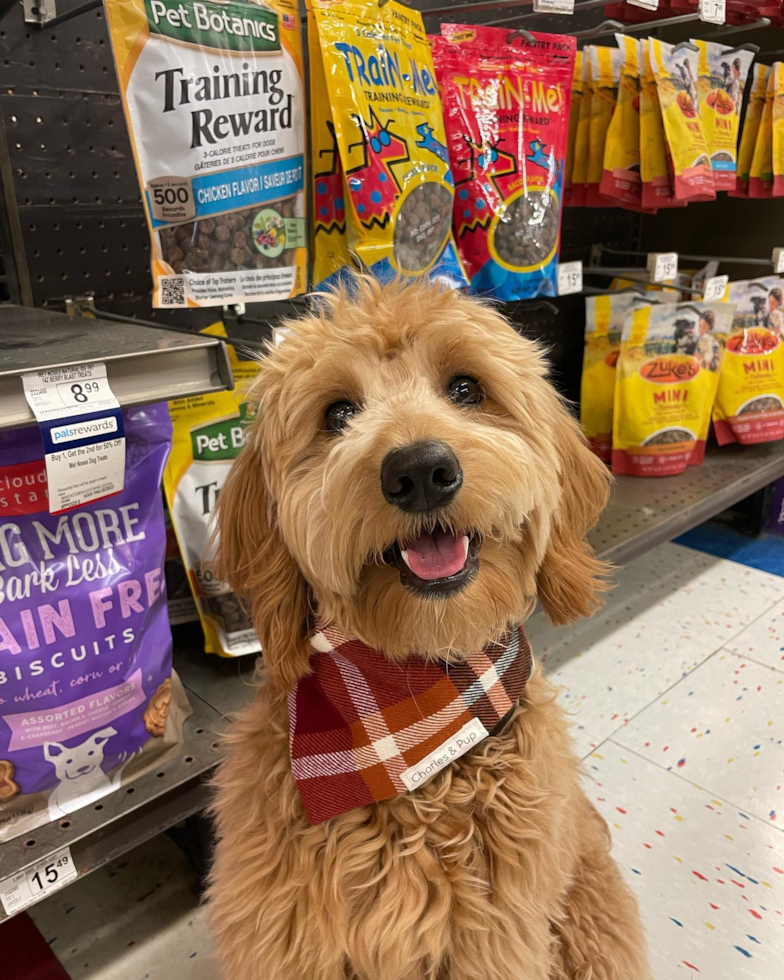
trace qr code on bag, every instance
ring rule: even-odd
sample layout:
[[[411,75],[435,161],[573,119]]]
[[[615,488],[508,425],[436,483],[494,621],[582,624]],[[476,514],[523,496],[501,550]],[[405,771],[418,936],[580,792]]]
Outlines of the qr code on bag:
[[[166,276],[159,279],[160,286],[161,306],[174,306],[183,307],[187,306],[184,277],[180,276]]]

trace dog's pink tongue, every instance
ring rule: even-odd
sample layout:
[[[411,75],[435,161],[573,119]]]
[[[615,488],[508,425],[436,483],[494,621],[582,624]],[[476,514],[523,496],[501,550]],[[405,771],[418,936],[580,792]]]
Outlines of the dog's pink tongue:
[[[424,533],[418,538],[408,543],[405,549],[409,567],[416,575],[425,580],[444,578],[455,574],[463,568],[467,555],[466,537],[456,537],[450,533],[439,529],[432,533]]]

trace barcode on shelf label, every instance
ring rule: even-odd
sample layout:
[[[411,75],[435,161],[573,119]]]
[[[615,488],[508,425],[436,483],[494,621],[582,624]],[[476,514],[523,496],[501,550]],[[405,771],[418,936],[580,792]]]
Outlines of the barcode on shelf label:
[[[654,282],[660,282],[674,280],[678,274],[678,255],[674,252],[669,253],[649,253],[647,265],[649,275]]]
[[[724,25],[726,18],[726,0],[699,0],[698,14],[700,18],[703,22]]]
[[[659,0],[628,0],[630,5],[640,7],[649,10],[657,10],[659,6]]]
[[[28,868],[0,882],[0,900],[7,915],[16,914],[48,895],[58,890],[78,876],[69,847],[64,847],[53,854]]]
[[[573,13],[575,4],[574,0],[534,0],[533,7],[534,12],[542,12],[568,15]]]
[[[705,283],[703,297],[703,301],[711,301],[722,300],[729,281],[728,275],[709,277]]]
[[[773,267],[776,273],[784,273],[784,248],[774,248],[772,258]]]
[[[571,261],[573,262],[561,263],[557,266],[557,293],[560,296],[581,292],[583,287],[583,265],[581,261]]]

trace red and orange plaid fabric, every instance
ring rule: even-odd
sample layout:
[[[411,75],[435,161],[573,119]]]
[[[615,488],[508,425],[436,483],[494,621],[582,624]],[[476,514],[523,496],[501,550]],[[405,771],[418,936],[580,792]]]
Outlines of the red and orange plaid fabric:
[[[473,719],[479,719],[489,733],[519,700],[532,669],[531,651],[521,626],[513,629],[501,642],[490,646],[460,662],[426,661],[416,656],[395,664],[358,640],[345,637],[332,626],[318,628],[312,639],[311,674],[301,678],[289,697],[290,747],[293,773],[311,825],[317,824],[344,812],[408,792],[401,774],[433,753]]]

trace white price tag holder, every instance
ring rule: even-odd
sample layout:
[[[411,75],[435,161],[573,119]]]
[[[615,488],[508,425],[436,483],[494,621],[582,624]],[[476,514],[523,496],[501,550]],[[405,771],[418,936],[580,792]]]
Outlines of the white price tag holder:
[[[662,282],[676,279],[678,272],[678,255],[674,252],[668,253],[648,253],[647,268],[649,275],[654,282]]]
[[[649,10],[657,10],[659,6],[659,0],[627,0],[630,5]]]
[[[772,260],[774,271],[776,274],[784,273],[784,248],[773,248]]]
[[[707,279],[704,286],[703,301],[715,301],[722,300],[729,281],[728,274],[721,276],[715,276]]]
[[[44,445],[48,490],[49,512],[54,514],[119,493],[124,488],[125,468],[125,444],[123,420],[120,406],[109,385],[105,364],[97,362],[29,373],[22,377],[25,396],[38,422]]]
[[[582,292],[583,286],[583,265],[581,260],[564,263],[559,263],[557,267],[557,294],[560,296]]]
[[[723,25],[726,19],[726,0],[699,0],[698,12],[700,20],[707,23]]]
[[[533,5],[534,12],[539,12],[570,15],[574,13],[575,0],[534,0]]]
[[[50,894],[58,890],[77,877],[77,872],[69,848],[65,847],[30,867],[0,882],[0,899],[6,914],[10,916],[21,911]]]

